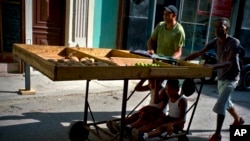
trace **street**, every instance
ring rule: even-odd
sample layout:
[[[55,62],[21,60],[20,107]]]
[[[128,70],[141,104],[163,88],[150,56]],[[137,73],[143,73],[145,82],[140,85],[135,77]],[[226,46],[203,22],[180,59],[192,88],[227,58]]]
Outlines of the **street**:
[[[45,76],[37,72],[31,74],[31,87],[36,91],[36,95],[19,95],[17,91],[21,88],[24,88],[24,76],[21,74],[0,74],[0,140],[3,141],[48,141],[69,141],[68,133],[70,128],[70,125],[76,121],[83,120],[85,93],[86,81],[67,81],[53,82]],[[89,103],[96,121],[108,120],[119,117],[121,113],[121,107],[123,84],[123,80],[103,81],[92,80],[90,81],[89,94]],[[190,132],[188,136],[190,141],[207,141],[209,136],[214,132],[216,124],[216,114],[212,112],[212,108],[216,100],[217,96],[216,84],[205,84],[203,88],[193,120],[191,123]],[[232,98],[240,115],[245,119],[245,124],[249,124],[250,120],[250,92],[242,91],[235,91]],[[131,111],[148,92],[136,92],[127,103],[127,112]],[[223,129],[222,141],[229,141],[229,127],[233,120],[231,116],[227,114],[224,122]],[[129,83],[129,93],[130,93],[139,80],[131,80]],[[197,92],[188,98],[189,106],[196,100]],[[147,104],[149,100],[147,99],[139,108]],[[191,112],[189,112],[187,116],[187,122],[188,124]],[[101,128],[107,128],[104,124]],[[88,120],[92,121],[90,115]],[[158,139],[149,139],[153,141]],[[91,134],[89,138],[93,138]]]

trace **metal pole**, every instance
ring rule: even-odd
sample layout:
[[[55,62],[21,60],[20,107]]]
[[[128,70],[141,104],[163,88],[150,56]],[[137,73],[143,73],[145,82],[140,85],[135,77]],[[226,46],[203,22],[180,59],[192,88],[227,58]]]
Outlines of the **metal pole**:
[[[88,105],[89,107],[88,102],[88,98],[89,88],[89,84],[90,80],[87,80],[86,82],[86,86],[85,99],[84,115],[84,121],[83,121],[85,125],[87,124],[88,112]]]
[[[127,99],[128,85],[128,79],[125,79],[124,82],[123,92],[122,105],[121,120],[121,126],[120,137],[120,141],[121,141],[123,140],[124,132],[123,132],[125,128],[125,119],[126,109]]]
[[[30,81],[31,83],[30,74],[30,65],[26,63],[25,64],[25,90],[31,90],[31,84]]]
[[[194,114],[196,110],[198,104],[198,100],[199,101],[203,86],[203,82],[201,82],[199,90],[198,91],[196,86],[196,90],[198,93],[195,103],[194,108],[191,115],[190,121],[188,125],[187,130],[186,132],[189,133],[189,131],[194,115]]]

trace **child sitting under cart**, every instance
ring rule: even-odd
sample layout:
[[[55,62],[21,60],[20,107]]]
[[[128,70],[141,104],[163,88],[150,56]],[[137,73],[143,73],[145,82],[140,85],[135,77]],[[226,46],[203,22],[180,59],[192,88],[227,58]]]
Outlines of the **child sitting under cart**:
[[[127,134],[129,135],[132,133],[133,140],[144,140],[148,138],[155,137],[160,135],[167,130],[168,134],[172,134],[174,129],[183,129],[183,128],[185,121],[185,117],[187,106],[187,102],[185,98],[179,94],[179,81],[177,80],[172,79],[167,81],[166,87],[163,90],[165,91],[160,90],[160,92],[156,92],[154,97],[156,102],[159,97],[162,101],[158,103],[153,105],[151,104],[142,108],[136,113],[130,116],[125,120],[126,128],[125,132],[131,132]],[[114,130],[119,131],[120,124],[116,122],[112,121],[111,121],[107,123],[107,125],[110,130]],[[166,108],[167,103],[169,103],[169,112],[168,114],[164,112]]]
[[[159,91],[160,87],[161,86],[155,83],[159,83],[158,81],[151,79],[145,80],[147,79],[143,79],[136,85],[135,90],[136,91],[150,91],[150,100],[149,105],[145,106],[135,113],[131,115],[125,119],[125,123],[128,127],[133,128],[139,127],[143,125],[145,123],[141,122],[145,120],[143,119],[147,119],[146,122],[149,121],[150,117],[149,117],[151,112],[149,111],[154,111],[156,110],[161,112],[163,110],[159,110],[161,109],[164,109],[165,105],[167,105],[168,99],[164,94],[160,94],[162,96],[155,96],[155,93],[159,94]],[[109,129],[111,133],[115,134],[120,131],[120,122],[116,122],[112,120],[107,122],[107,126]],[[161,103],[161,105],[162,108],[159,107],[160,105],[158,105],[153,103],[158,103],[160,102],[156,102],[159,98],[157,97],[161,97],[161,101],[165,101]],[[143,85],[147,80],[148,84],[144,85]],[[157,85],[159,86],[159,88],[154,87]],[[137,120],[138,122],[138,123],[136,122]],[[161,108],[159,109],[157,108]],[[145,118],[146,117],[148,118]]]
[[[163,112],[160,115],[158,119],[151,121],[147,123],[141,127],[137,128],[133,128],[132,133],[133,139],[137,141],[143,141],[148,138],[157,137],[161,135],[162,133],[167,131],[167,134],[170,135],[172,134],[174,130],[182,130],[184,126],[187,107],[187,102],[185,97],[180,95],[179,92],[179,84],[178,80],[168,80],[165,89],[164,89],[169,99],[168,103],[169,107],[169,113],[167,114]]]

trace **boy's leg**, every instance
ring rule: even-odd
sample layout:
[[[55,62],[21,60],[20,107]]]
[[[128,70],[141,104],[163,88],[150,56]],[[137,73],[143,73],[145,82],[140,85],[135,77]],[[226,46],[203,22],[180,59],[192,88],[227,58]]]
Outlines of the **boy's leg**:
[[[220,135],[221,135],[221,131],[222,127],[225,117],[225,115],[221,114],[217,114],[217,122],[215,134]]]
[[[144,125],[145,122],[140,119],[138,119],[138,120],[130,124],[131,128],[139,128]]]
[[[141,117],[133,124],[132,125],[133,128],[140,128],[146,125],[146,126],[150,126],[148,125],[152,126],[150,124],[157,125],[157,122],[161,121],[163,117],[164,119],[165,115],[159,108],[154,108],[154,110],[149,110],[151,111],[142,112],[139,116]]]
[[[161,135],[162,133],[162,132],[166,131],[167,128],[165,127],[168,127],[164,125],[160,125],[164,123],[160,123],[158,127],[152,126],[150,130],[150,126],[152,125],[148,125],[146,128],[146,126],[144,127],[145,129],[146,130],[142,129],[143,128],[137,129],[134,128],[132,131],[132,135],[134,139],[141,140],[146,140],[148,138],[156,137]],[[156,130],[151,130],[154,129]],[[148,129],[146,129],[147,127]],[[144,132],[142,131],[144,130]]]
[[[131,124],[132,124],[138,120],[138,119],[143,117],[145,113],[149,113],[150,114],[152,112],[156,111],[156,107],[150,106],[146,106],[142,108],[137,112],[133,114],[125,119],[125,123],[126,125]]]
[[[157,128],[161,126],[164,122],[165,121],[161,118],[159,118],[159,119],[145,123],[146,124],[142,124],[144,125],[142,126],[138,128],[137,128],[139,132],[147,132],[152,131],[152,130]]]
[[[126,124],[131,124],[138,120],[139,118],[140,112],[136,112],[138,113],[135,113],[125,119],[125,124],[128,125]]]
[[[156,128],[156,129],[151,131],[146,134],[148,134],[148,138],[158,137],[159,136],[165,131],[167,131],[167,129],[165,125],[163,125]]]
[[[230,107],[232,108],[227,109],[228,111],[234,119],[233,125],[239,125],[244,124],[244,122],[243,118],[239,116],[234,107]]]

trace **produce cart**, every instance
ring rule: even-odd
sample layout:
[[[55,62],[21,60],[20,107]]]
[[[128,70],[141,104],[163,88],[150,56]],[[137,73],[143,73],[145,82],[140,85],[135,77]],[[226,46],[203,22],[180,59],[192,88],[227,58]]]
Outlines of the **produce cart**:
[[[115,137],[107,131],[101,129],[97,124],[105,123],[105,121],[101,122],[95,122],[88,100],[89,82],[94,79],[99,80],[124,80],[121,115],[121,133],[123,133],[126,111],[126,107],[128,95],[128,84],[130,79],[168,79],[172,78],[181,79],[185,79],[189,78],[194,79],[198,79],[211,76],[212,72],[212,68],[205,67],[185,61],[176,61],[174,65],[166,63],[150,58],[130,53],[128,50],[110,49],[84,48],[75,47],[55,46],[34,45],[18,44],[13,44],[13,54],[29,65],[36,69],[53,81],[87,80],[85,96],[85,104],[83,122],[77,122],[71,132],[75,132],[80,123],[80,128],[84,133],[84,138],[88,139],[89,131],[99,138],[99,140],[106,140],[98,133],[101,131],[105,134],[111,137],[112,141]],[[88,114],[91,114],[93,122],[87,124]],[[198,97],[201,94],[202,85],[200,85],[200,89],[197,89]],[[123,134],[120,133],[119,139],[123,141]],[[90,126],[94,126],[96,130],[91,129]],[[197,101],[194,106],[195,108],[199,99],[197,97]],[[191,119],[192,119],[195,109],[194,107]],[[72,135],[76,135],[78,133],[72,133]]]

